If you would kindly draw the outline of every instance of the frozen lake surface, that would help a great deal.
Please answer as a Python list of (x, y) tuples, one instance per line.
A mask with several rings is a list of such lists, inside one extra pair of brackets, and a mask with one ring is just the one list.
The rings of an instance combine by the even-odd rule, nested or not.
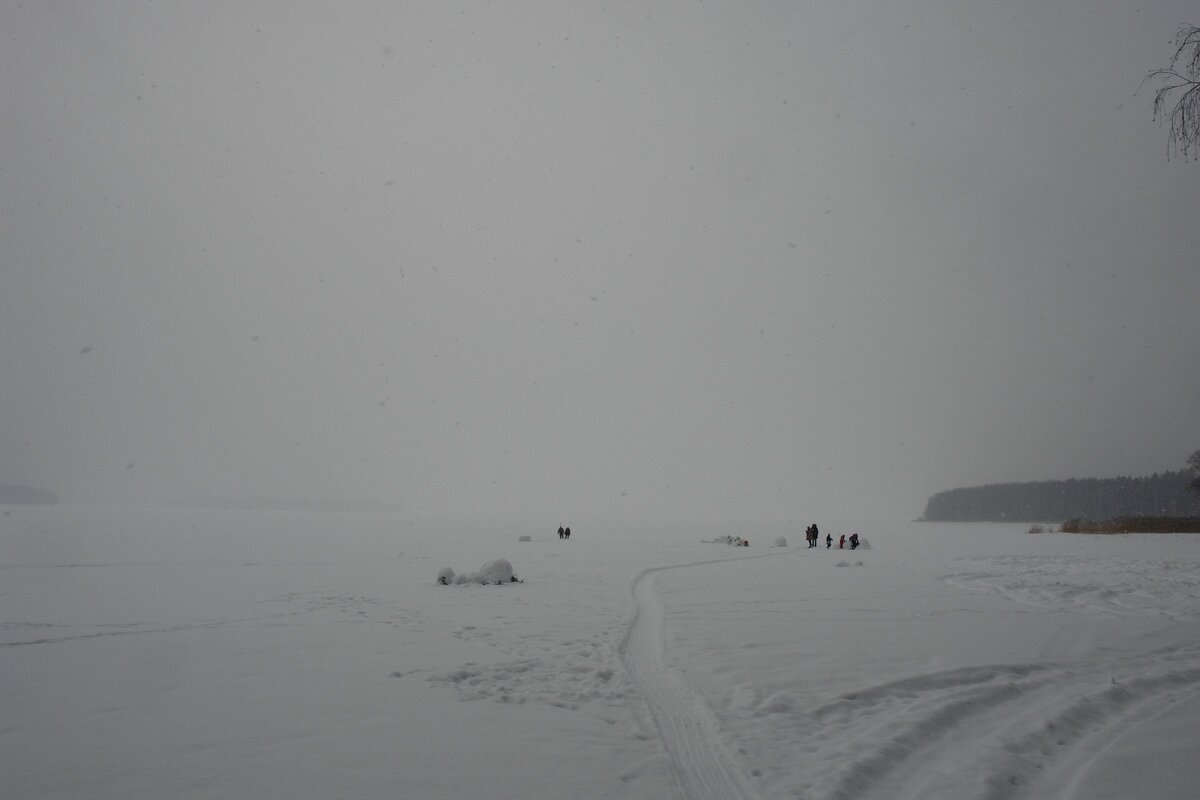
[[(0, 515), (0, 765), (6, 796), (17, 798), (466, 798), (1008, 798), (1191, 798), (1200, 773), (1193, 756), (1200, 731), (1200, 535), (1026, 535), (1026, 526), (817, 521), (825, 535), (859, 532), (870, 545), (855, 551), (804, 547), (804, 520), (789, 528), (553, 521), (548, 524), (431, 522), (384, 514), (10, 506)], [(493, 559), (508, 559), (521, 583), (437, 585), (439, 569), (471, 574)], [(728, 533), (750, 539), (744, 549), (711, 541)], [(559, 523), (573, 527), (569, 542), (554, 534)]]

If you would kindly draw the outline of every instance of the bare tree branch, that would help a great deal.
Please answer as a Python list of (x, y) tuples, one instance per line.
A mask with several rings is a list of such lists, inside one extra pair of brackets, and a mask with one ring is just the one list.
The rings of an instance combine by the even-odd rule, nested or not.
[(1200, 160), (1200, 27), (1183, 25), (1174, 39), (1175, 51), (1167, 67), (1152, 70), (1143, 82), (1158, 81), (1164, 84), (1156, 91), (1153, 103), (1153, 119), (1159, 123), (1168, 122), (1168, 137), (1167, 152), (1168, 158), (1180, 154), (1186, 162), (1194, 157)]

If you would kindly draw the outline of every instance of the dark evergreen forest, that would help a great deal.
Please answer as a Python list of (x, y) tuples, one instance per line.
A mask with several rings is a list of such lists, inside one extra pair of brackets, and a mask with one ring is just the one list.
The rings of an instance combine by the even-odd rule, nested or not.
[(1193, 473), (1182, 470), (1143, 477), (1097, 478), (998, 484), (954, 489), (936, 494), (928, 499), (923, 520), (930, 521), (1058, 522), (1074, 518), (1104, 520), (1122, 516), (1200, 516), (1200, 492), (1189, 488)]

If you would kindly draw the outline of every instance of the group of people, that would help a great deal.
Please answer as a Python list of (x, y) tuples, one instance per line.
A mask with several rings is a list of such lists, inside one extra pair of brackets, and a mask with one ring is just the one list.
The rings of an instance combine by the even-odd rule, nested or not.
[(571, 535), (571, 531), (569, 527), (564, 528), (563, 526), (560, 526), (557, 531), (559, 539), (569, 539)]
[[(814, 523), (806, 528), (806, 539), (809, 548), (813, 548), (817, 547), (819, 539), (819, 533), (818, 526)], [(852, 550), (857, 548), (860, 545), (858, 533), (852, 533), (848, 538), (845, 534), (841, 534), (838, 544), (839, 549), (844, 549), (848, 542)], [(831, 548), (833, 543), (833, 539), (831, 535), (827, 534), (825, 538), (827, 550)]]

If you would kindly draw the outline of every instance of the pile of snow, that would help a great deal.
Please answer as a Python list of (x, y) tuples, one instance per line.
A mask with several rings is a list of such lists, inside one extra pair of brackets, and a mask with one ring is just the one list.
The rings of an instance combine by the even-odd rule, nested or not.
[(444, 567), (438, 572), (437, 584), (446, 585), (452, 583), (460, 585), (471, 583), (485, 585), (496, 585), (517, 582), (523, 582), (515, 575), (511, 563), (506, 559), (501, 558), (490, 561), (483, 565), (479, 571), (472, 573), (455, 573), (450, 567)]
[(532, 540), (531, 535), (522, 535), (518, 537), (518, 542), (531, 542)]
[(500, 558), (486, 563), (477, 574), (481, 577), (483, 583), (503, 583), (516, 582), (517, 579), (514, 573), (511, 563), (508, 560)]
[(712, 543), (723, 543), (728, 545), (741, 547), (745, 546), (749, 546), (748, 540), (736, 535), (723, 535), (706, 541)]
[(785, 537), (781, 536), (776, 538), (775, 543), (775, 547), (787, 547), (788, 543)]

